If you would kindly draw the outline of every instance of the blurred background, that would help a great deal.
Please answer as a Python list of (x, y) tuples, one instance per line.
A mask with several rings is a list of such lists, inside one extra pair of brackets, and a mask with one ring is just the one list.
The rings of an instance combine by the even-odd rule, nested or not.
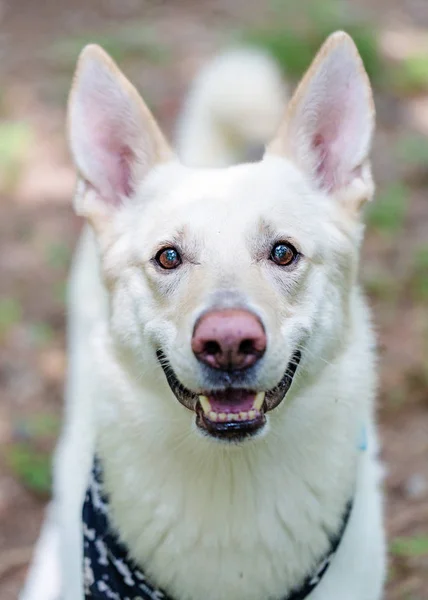
[(71, 211), (74, 175), (66, 149), (64, 131), (65, 103), (76, 58), (84, 43), (97, 41), (111, 54), (142, 93), (166, 131), (171, 133), (189, 82), (203, 63), (219, 50), (239, 42), (261, 45), (276, 57), (293, 87), (327, 34), (338, 28), (345, 29), (355, 38), (374, 86), (379, 121), (373, 155), (378, 196), (367, 212), (367, 232), (361, 274), (374, 313), (379, 342), (381, 380), (379, 406), (387, 496), (387, 520), (391, 558), (387, 600), (428, 600), (428, 0), (287, 1), (225, 0), (73, 0), (0, 0), (0, 498), (0, 600), (14, 600), (23, 580), (50, 490), (50, 457), (60, 425), (65, 367), (65, 284), (72, 251), (82, 224)]

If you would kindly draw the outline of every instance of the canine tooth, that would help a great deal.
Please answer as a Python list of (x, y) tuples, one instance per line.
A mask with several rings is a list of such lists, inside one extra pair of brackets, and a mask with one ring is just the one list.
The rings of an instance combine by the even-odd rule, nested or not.
[(219, 413), (218, 415), (218, 419), (221, 421), (224, 421), (228, 418), (227, 417), (226, 413)]
[(256, 396), (255, 400), (253, 404), (253, 409), (260, 411), (264, 401), (265, 396), (265, 392), (260, 392), (256, 394)]
[(207, 397), (203, 395), (200, 395), (199, 397), (199, 401), (205, 414), (208, 414), (211, 410), (211, 406), (209, 401)]
[(248, 413), (248, 417), (251, 421), (252, 420), (256, 417), (257, 411), (255, 410), (250, 410)]
[(248, 413), (244, 411), (240, 412), (239, 415), (240, 419), (245, 420), (249, 419), (248, 418)]
[(210, 411), (209, 414), (209, 418), (213, 421), (217, 421), (217, 417), (218, 417), (217, 413), (213, 411)]

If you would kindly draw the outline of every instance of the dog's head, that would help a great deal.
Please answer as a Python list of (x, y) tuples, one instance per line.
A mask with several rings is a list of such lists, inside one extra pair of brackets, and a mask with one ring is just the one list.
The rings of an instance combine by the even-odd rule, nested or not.
[(359, 246), (362, 235), (361, 206), (372, 196), (373, 187), (368, 157), (374, 123), (374, 109), (369, 82), (354, 43), (345, 33), (335, 33), (326, 41), (290, 102), (277, 135), (268, 146), (262, 162), (219, 169), (188, 169), (175, 157), (142, 99), (100, 47), (89, 46), (81, 54), (69, 102), (69, 133), (71, 149), (80, 177), (76, 199), (77, 211), (88, 219), (97, 235), (103, 274), (110, 301), (110, 330), (115, 343), (147, 380), (162, 377), (171, 400), (194, 412), (197, 429), (207, 435), (234, 441), (266, 431), (266, 424), (285, 397), (296, 373), (295, 389), (305, 373), (309, 379), (339, 351), (346, 338), (355, 287)]

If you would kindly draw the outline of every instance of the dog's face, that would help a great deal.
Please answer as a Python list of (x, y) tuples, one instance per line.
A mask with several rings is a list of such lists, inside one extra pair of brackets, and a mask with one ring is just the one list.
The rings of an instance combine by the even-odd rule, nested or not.
[(328, 40), (292, 99), (281, 128), (261, 162), (220, 169), (189, 169), (174, 158), (158, 128), (139, 96), (100, 49), (89, 46), (81, 56), (70, 101), (69, 129), (72, 151), (81, 176), (77, 209), (91, 221), (99, 241), (104, 278), (110, 297), (110, 326), (113, 337), (145, 377), (158, 379), (157, 360), (172, 391), (171, 401), (177, 400), (193, 413), (198, 431), (220, 439), (238, 441), (267, 431), (266, 425), (288, 392), (295, 374), (305, 373), (308, 378), (335, 355), (344, 339), (356, 276), (361, 229), (359, 210), (372, 193), (372, 183), (367, 159), (374, 121), (371, 93), (359, 56), (350, 38), (337, 33)]

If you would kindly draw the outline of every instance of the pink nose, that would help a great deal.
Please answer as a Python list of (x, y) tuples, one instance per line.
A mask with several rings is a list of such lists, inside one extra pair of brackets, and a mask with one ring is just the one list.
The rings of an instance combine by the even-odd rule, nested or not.
[(259, 319), (251, 312), (239, 309), (228, 309), (209, 312), (202, 316), (196, 325), (192, 340), (192, 349), (198, 360), (214, 368), (228, 370), (244, 369), (255, 364), (264, 353), (266, 349), (266, 337), (264, 329)]

